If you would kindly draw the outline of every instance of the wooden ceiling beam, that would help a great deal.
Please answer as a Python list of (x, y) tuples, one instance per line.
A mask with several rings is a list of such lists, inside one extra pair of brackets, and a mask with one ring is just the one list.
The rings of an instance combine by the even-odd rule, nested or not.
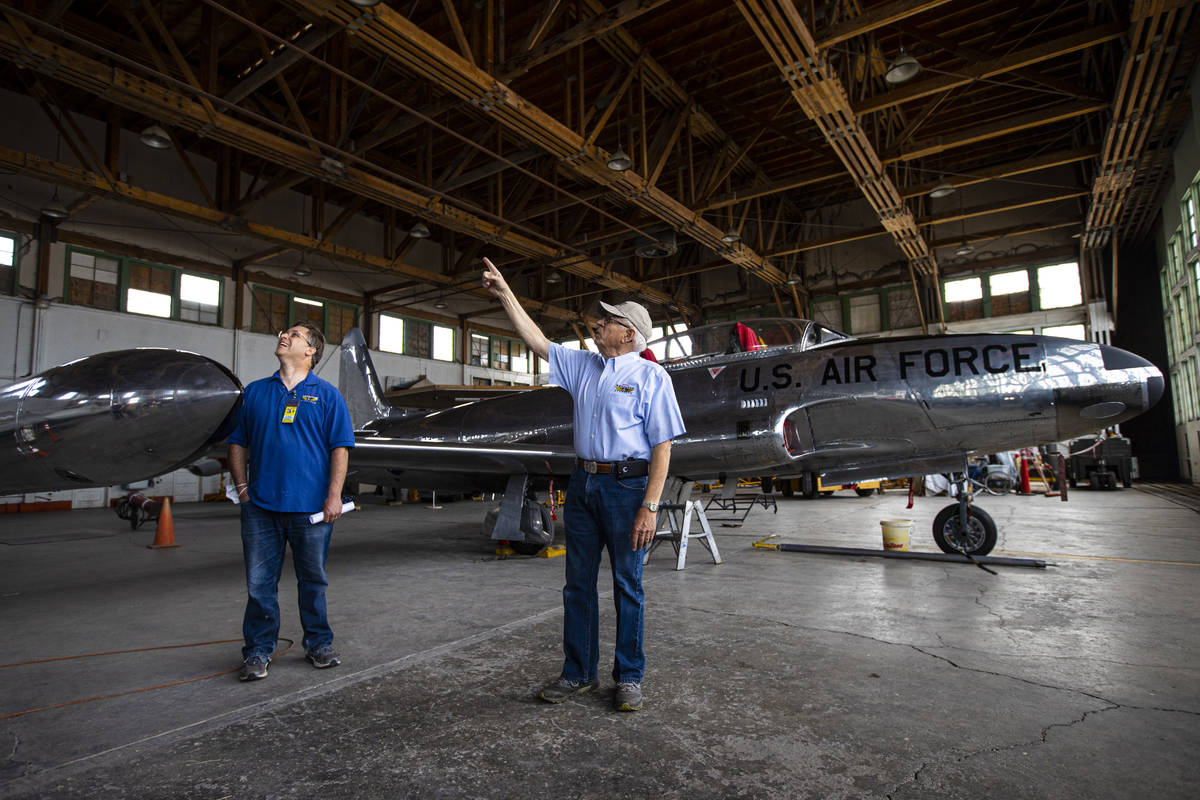
[(1128, 31), (1125, 25), (1110, 24), (1095, 27), (1048, 42), (1043, 42), (1020, 51), (984, 61), (968, 63), (952, 74), (943, 74), (906, 84), (900, 88), (885, 92), (852, 104), (853, 112), (860, 116), (967, 85), (980, 80), (984, 80), (1069, 53), (1118, 39)]
[[(273, 243), (282, 249), (299, 249), (320, 253), (333, 260), (355, 266), (367, 266), (381, 272), (402, 275), (432, 286), (451, 286), (455, 281), (448, 276), (333, 243), (326, 238), (306, 235), (231, 216), (212, 208), (135, 186), (123, 181), (111, 182), (94, 172), (0, 146), (0, 167), (43, 181), (81, 191), (100, 193), (117, 200), (191, 221), (222, 228)], [(543, 310), (550, 315), (563, 320), (575, 318), (572, 313), (557, 307), (543, 308), (544, 304), (527, 298), (518, 297), (524, 306)], [(468, 293), (490, 299), (490, 294), (481, 287)], [(276, 248), (272, 248), (257, 255), (265, 259)]]
[(499, 69), (501, 80), (507, 81), (527, 71), (534, 66), (593, 39), (663, 4), (669, 0), (623, 0), (611, 9), (583, 20), (570, 29), (511, 59)]
[(866, 12), (831, 27), (816, 45), (820, 51), (858, 36), (880, 28), (894, 25), (904, 19), (926, 12), (944, 4), (950, 0), (895, 0), (872, 8)]
[[(386, 53), (433, 83), (435, 87), (475, 104), (482, 112), (492, 115), (507, 130), (556, 157), (578, 179), (603, 186), (683, 233), (769, 283), (782, 283), (784, 275), (759, 254), (744, 246), (730, 247), (721, 241), (722, 232), (694, 211), (652, 185), (634, 171), (615, 172), (606, 168), (609, 153), (597, 147), (585, 147), (582, 136), (523, 98), (494, 77), (470, 65), (450, 49), (383, 3), (372, 10), (371, 18), (358, 26), (356, 39), (380, 53)], [(354, 11), (336, 0), (295, 0), (300, 5), (316, 16), (344, 26), (357, 18)], [(579, 274), (585, 278), (591, 271), (590, 267)], [(644, 0), (656, 6), (658, 0)], [(598, 273), (613, 275), (609, 270)]]

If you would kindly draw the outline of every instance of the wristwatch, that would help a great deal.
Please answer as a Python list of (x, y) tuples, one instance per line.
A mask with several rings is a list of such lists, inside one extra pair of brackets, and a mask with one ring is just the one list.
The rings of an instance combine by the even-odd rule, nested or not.
[(660, 503), (656, 502), (644, 502), (640, 505), (652, 512), (656, 513), (658, 511)]

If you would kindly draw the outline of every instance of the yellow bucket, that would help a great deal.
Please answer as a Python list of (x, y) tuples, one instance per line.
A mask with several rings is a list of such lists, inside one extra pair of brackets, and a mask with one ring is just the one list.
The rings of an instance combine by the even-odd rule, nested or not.
[(882, 531), (884, 549), (894, 551), (908, 551), (914, 521), (905, 519), (880, 520)]

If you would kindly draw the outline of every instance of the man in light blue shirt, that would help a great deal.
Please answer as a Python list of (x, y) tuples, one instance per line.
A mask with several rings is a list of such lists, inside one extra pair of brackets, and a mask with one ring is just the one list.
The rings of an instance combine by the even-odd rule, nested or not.
[(651, 331), (650, 315), (636, 302), (600, 303), (606, 314), (594, 327), (593, 335), (599, 354), (565, 348), (549, 341), (524, 310), (497, 268), (486, 258), (482, 284), (499, 299), (518, 333), (532, 351), (550, 362), (550, 381), (569, 391), (574, 402), (574, 443), (578, 461), (570, 480), (564, 516), (567, 546), (563, 645), (565, 660), (560, 676), (541, 690), (538, 697), (553, 704), (598, 688), (598, 573), (602, 550), (606, 548), (612, 565), (617, 623), (613, 678), (617, 685), (613, 705), (622, 712), (642, 708), (644, 595), (642, 585), (642, 552), (655, 535), (659, 500), (669, 468), (671, 441), (686, 432), (670, 377), (660, 365), (640, 357)]

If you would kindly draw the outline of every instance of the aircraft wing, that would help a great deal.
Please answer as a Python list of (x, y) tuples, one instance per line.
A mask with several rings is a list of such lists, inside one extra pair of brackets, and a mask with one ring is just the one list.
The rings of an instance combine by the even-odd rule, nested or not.
[(439, 442), (372, 436), (356, 437), (356, 445), (350, 457), (354, 468), (365, 467), (475, 474), (504, 475), (518, 473), (549, 475), (566, 475), (575, 467), (575, 454), (570, 446), (516, 444), (445, 442)]

